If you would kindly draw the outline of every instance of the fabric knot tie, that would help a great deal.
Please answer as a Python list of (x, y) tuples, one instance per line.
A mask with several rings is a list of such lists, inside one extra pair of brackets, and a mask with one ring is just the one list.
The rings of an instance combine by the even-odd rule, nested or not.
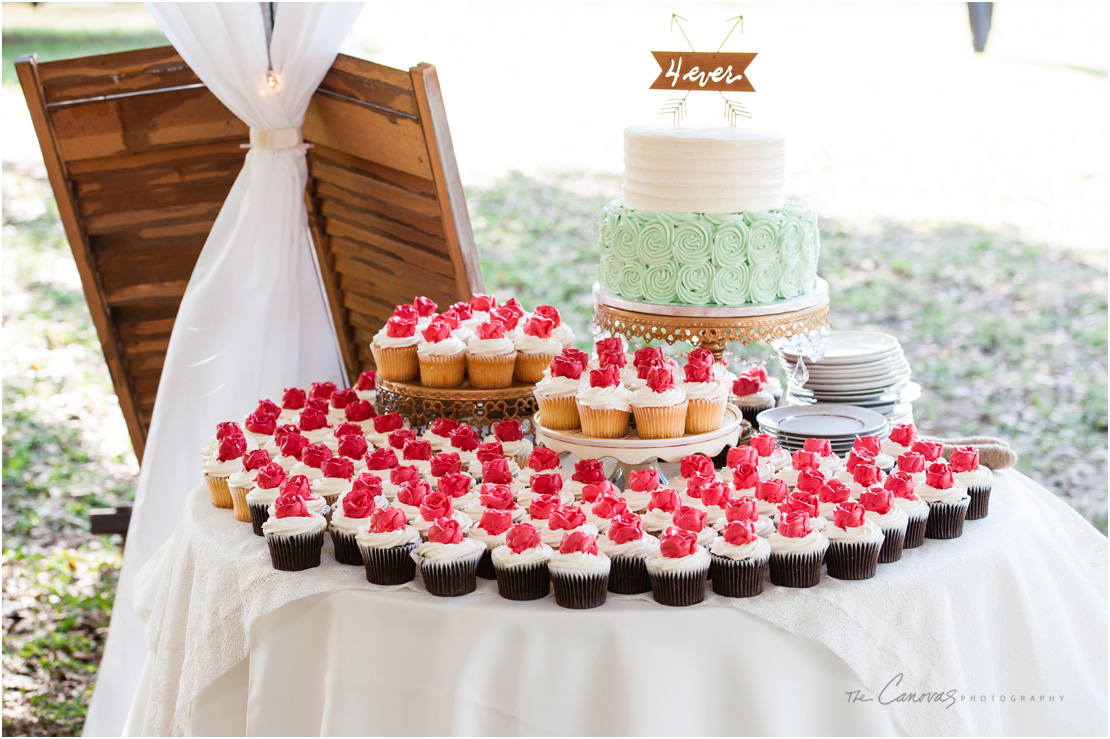
[(261, 129), (250, 127), (250, 143), (241, 146), (245, 148), (256, 148), (274, 151), (299, 148), (304, 146), (302, 128)]

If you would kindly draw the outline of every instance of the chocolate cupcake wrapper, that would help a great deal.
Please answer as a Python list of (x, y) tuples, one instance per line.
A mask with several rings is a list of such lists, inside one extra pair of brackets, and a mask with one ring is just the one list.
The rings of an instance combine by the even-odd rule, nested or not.
[(875, 575), (883, 542), (877, 541), (844, 542), (839, 541), (831, 541), (825, 559), (828, 576), (842, 580), (858, 580), (869, 579)]
[(762, 592), (768, 569), (769, 558), (736, 560), (711, 554), (710, 578), (713, 591), (719, 595), (735, 598), (754, 597)]
[(646, 565), (646, 557), (636, 557), (614, 556), (611, 559), (611, 566), (608, 585), (609, 592), (620, 594), (636, 594), (651, 592), (651, 582)]
[(925, 537), (932, 539), (953, 539), (961, 536), (970, 501), (966, 498), (954, 503), (946, 503), (942, 502), (929, 504), (929, 515), (926, 526)]
[(771, 582), (779, 586), (799, 588), (813, 587), (819, 582), (821, 574), (821, 566), (825, 556), (825, 549), (813, 552), (799, 553), (780, 553), (772, 552), (769, 561), (769, 569)]
[(477, 576), (484, 579), (491, 580), (497, 579), (493, 567), (491, 551), (487, 548), (482, 554), (478, 564), (477, 572)]
[(969, 488), (968, 491), (971, 499), (966, 516), (966, 520), (977, 520), (985, 518), (988, 514), (990, 494), (993, 487), (983, 487)]
[(551, 578), (547, 562), (540, 562), (534, 564), (508, 568), (494, 568), (498, 591), (502, 597), (510, 600), (523, 601), (540, 599), (546, 597), (551, 589)]
[(884, 541), (880, 550), (878, 562), (879, 564), (896, 562), (901, 558), (907, 531), (907, 527), (902, 527), (882, 530), (884, 535)]
[(252, 529), (254, 534), (258, 536), (264, 536), (262, 526), (269, 517), (267, 505), (256, 503), (248, 503), (248, 509), (251, 517)]
[(924, 542), (928, 516), (921, 516), (917, 517), (910, 517), (909, 520), (903, 544), (903, 550), (920, 547)]
[(668, 573), (656, 573), (649, 571), (653, 597), (656, 602), (663, 605), (679, 607), (693, 605), (701, 602), (704, 598), (706, 589), (709, 568), (707, 565), (704, 569), (690, 572)]
[(560, 573), (552, 572), (550, 576), (554, 591), (557, 605), (564, 608), (575, 609), (586, 609), (598, 607), (605, 603), (608, 588), (609, 574), (566, 572)]
[(430, 594), (441, 597), (455, 597), (465, 595), (474, 591), (477, 585), (477, 567), (481, 557), (479, 554), (467, 558), (442, 562), (434, 562), (421, 558), (419, 569), (426, 588)]
[(417, 545), (415, 542), (402, 546), (386, 548), (359, 547), (368, 583), (380, 585), (398, 585), (410, 582), (415, 579), (416, 565), (410, 555)]
[(285, 571), (300, 571), (320, 566), (321, 552), (324, 540), (324, 530), (310, 534), (299, 534), (290, 536), (268, 535), (266, 537), (274, 569)]
[(356, 535), (352, 533), (331, 529), (331, 537), (334, 548), (334, 554), (336, 561), (346, 565), (363, 566), (363, 558), (358, 546), (356, 539)]
[(759, 413), (774, 407), (774, 403), (761, 406), (738, 406), (744, 419), (750, 423), (754, 432), (758, 433), (759, 429), (759, 425), (756, 419)]

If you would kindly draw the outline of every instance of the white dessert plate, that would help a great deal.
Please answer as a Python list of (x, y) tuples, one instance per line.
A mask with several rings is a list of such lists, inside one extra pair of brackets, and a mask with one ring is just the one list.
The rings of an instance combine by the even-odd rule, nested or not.
[[(884, 357), (902, 351), (897, 338), (887, 333), (864, 331), (831, 331), (826, 341), (824, 354), (820, 360), (822, 364), (831, 365), (855, 364)], [(791, 362), (796, 361), (799, 355), (783, 351), (782, 357)]]
[(819, 382), (807, 381), (803, 387), (797, 389), (808, 391), (818, 395), (841, 396), (861, 396), (868, 397), (878, 394), (885, 394), (898, 389), (909, 381), (910, 373), (906, 372), (897, 375), (885, 377), (880, 380), (855, 381), (831, 384)]
[(757, 420), (761, 429), (766, 428), (775, 433), (780, 433), (803, 437), (818, 437), (822, 438), (842, 436), (869, 435), (886, 427), (887, 420), (882, 415), (867, 409), (845, 404), (816, 403), (808, 406), (795, 406), (771, 409), (758, 414)]
[[(830, 380), (853, 379), (862, 379), (909, 370), (910, 366), (904, 357), (896, 358), (873, 364), (830, 367), (818, 364), (806, 363), (806, 370), (811, 378), (826, 378)], [(784, 368), (789, 375), (795, 371), (797, 364), (784, 363)]]

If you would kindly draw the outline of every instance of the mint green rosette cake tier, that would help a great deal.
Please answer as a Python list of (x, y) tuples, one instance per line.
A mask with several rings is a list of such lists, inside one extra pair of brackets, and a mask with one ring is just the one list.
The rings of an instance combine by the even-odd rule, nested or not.
[(717, 223), (711, 250), (712, 263), (721, 268), (735, 268), (747, 264), (748, 251), (747, 244), (749, 237), (749, 229), (742, 217), (737, 217), (733, 220)]
[(639, 300), (644, 300), (643, 281), (644, 283), (644, 271), (642, 266), (634, 262), (623, 264), (620, 273), (620, 294), (630, 299)]
[(714, 230), (710, 224), (701, 220), (688, 220), (677, 225), (674, 231), (673, 242), (674, 256), (681, 265), (700, 266), (708, 264), (711, 256), (711, 249), (714, 237)]
[(615, 205), (619, 202), (614, 201), (606, 205), (602, 212), (599, 227), (599, 251), (602, 258), (613, 253), (613, 236), (618, 218)]
[[(785, 265), (792, 265), (796, 268), (801, 268), (804, 258), (804, 232), (802, 224), (797, 218), (788, 217), (783, 220), (779, 232), (779, 239), (781, 247), (781, 258)], [(800, 272), (797, 276), (798, 282), (801, 282), (802, 276)]]
[(712, 295), (711, 290), (713, 276), (709, 264), (685, 264), (680, 267), (677, 274), (676, 297), (679, 302), (691, 305), (704, 305), (710, 302)]
[(749, 286), (748, 293), (750, 303), (762, 303), (771, 302), (780, 297), (779, 290), (781, 279), (781, 265), (776, 261), (753, 265), (749, 278)]
[(603, 255), (600, 260), (599, 269), (599, 281), (603, 289), (607, 292), (613, 294), (622, 294), (620, 281), (621, 275), (621, 270), (619, 262), (613, 255)]
[(749, 222), (748, 257), (750, 265), (760, 265), (779, 261), (781, 251), (778, 230), (781, 220), (765, 213), (758, 214), (748, 214)]
[(658, 220), (645, 222), (640, 230), (637, 245), (637, 252), (641, 262), (647, 267), (655, 267), (665, 265), (673, 265), (676, 257), (673, 245), (673, 232), (669, 224)]
[(711, 287), (711, 296), (714, 303), (725, 305), (730, 305), (748, 302), (749, 288), (749, 269), (746, 263), (736, 267), (726, 267), (719, 269), (713, 279)]
[(674, 262), (649, 266), (645, 269), (642, 281), (642, 289), (644, 298), (647, 302), (668, 304), (675, 301), (677, 293), (677, 276), (678, 270)]
[(622, 268), (632, 262), (638, 262), (639, 256), (637, 249), (637, 244), (639, 237), (640, 225), (637, 218), (626, 208), (621, 215), (614, 229), (613, 238), (613, 255), (622, 262)]

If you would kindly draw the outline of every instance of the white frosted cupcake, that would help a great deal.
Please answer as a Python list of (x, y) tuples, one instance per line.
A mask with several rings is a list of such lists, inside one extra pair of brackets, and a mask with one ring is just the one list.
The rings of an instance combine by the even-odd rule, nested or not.
[(775, 529), (773, 521), (767, 516), (759, 514), (756, 499), (749, 497), (733, 498), (725, 509), (725, 517), (713, 526), (718, 532), (722, 532), (729, 523), (740, 522), (749, 522), (757, 536), (768, 538)]
[(482, 542), (485, 546), (485, 550), (479, 562), (477, 573), (478, 577), (485, 579), (495, 579), (495, 574), (492, 558), (492, 551), (506, 543), (507, 533), (513, 522), (511, 514), (504, 510), (491, 509), (484, 511), (480, 519), (467, 532), (468, 537)]
[(516, 419), (509, 419), (504, 421), (494, 423), (492, 429), (494, 433), (486, 438), (487, 442), (497, 441), (501, 444), (503, 453), (518, 465), (526, 463), (528, 455), (533, 451), (533, 444), (529, 439), (525, 438), (523, 429), (520, 421)]
[(895, 458), (910, 450), (913, 444), (917, 440), (918, 436), (916, 427), (912, 424), (901, 424), (893, 427), (887, 439), (882, 442), (880, 449), (881, 452)]
[(588, 385), (581, 386), (577, 391), (575, 398), (583, 435), (594, 438), (620, 438), (627, 434), (629, 417), (632, 409), (629, 391), (621, 384), (619, 370), (613, 367), (590, 372)]
[(491, 555), (491, 562), (498, 585), (499, 594), (507, 600), (534, 600), (546, 597), (550, 590), (550, 575), (548, 564), (553, 554), (552, 548), (542, 543), (539, 533), (532, 525), (526, 523), (512, 526), (506, 533), (506, 543), (496, 548)]
[(680, 385), (685, 394), (688, 402), (685, 426), (685, 434), (697, 434), (715, 431), (723, 425), (725, 408), (728, 398), (730, 387), (717, 379), (713, 364), (699, 364), (688, 362), (684, 368), (685, 379)]
[(648, 533), (657, 534), (673, 524), (672, 516), (681, 504), (679, 493), (669, 488), (658, 488), (651, 493), (649, 504), (641, 516), (645, 529)]
[(581, 501), (584, 488), (588, 485), (596, 485), (606, 481), (603, 464), (599, 459), (583, 459), (575, 462), (574, 471), (569, 479), (564, 481), (562, 489), (577, 499)]
[(410, 555), (422, 539), (413, 527), (407, 525), (405, 515), (395, 508), (379, 507), (371, 513), (369, 526), (356, 534), (356, 543), (363, 559), (367, 580), (373, 584), (386, 585), (397, 585), (412, 581), (415, 576), (415, 563)]
[(475, 336), (468, 341), (466, 349), (466, 359), (471, 386), (483, 389), (491, 389), (508, 387), (512, 384), (517, 358), (517, 351), (512, 339), (506, 336), (504, 325), (497, 321), (488, 321), (477, 326)]
[(485, 511), (490, 509), (503, 510), (509, 513), (514, 523), (522, 520), (527, 514), (527, 510), (516, 503), (511, 488), (506, 485), (500, 485), (485, 483), (478, 490), (478, 497), (463, 509), (474, 523), (478, 522)]
[(376, 402), (376, 373), (371, 370), (360, 372), (357, 382), (354, 389), (359, 400), (367, 401), (373, 406)]
[(425, 586), (430, 594), (443, 597), (453, 597), (473, 592), (476, 587), (478, 565), (485, 548), (484, 543), (476, 539), (464, 538), (464, 528), (455, 518), (441, 518), (431, 524), (427, 532), (427, 540), (416, 547), (412, 554), (421, 574)]
[(563, 538), (548, 564), (557, 604), (561, 607), (579, 609), (598, 607), (605, 602), (611, 566), (609, 558), (598, 550), (595, 537), (583, 531), (572, 531)]
[(624, 499), (618, 496), (610, 494), (602, 494), (593, 504), (583, 507), (588, 523), (594, 526), (599, 533), (603, 533), (607, 531), (613, 518), (621, 514), (630, 513), (628, 506)]
[(895, 470), (888, 475), (884, 484), (884, 489), (892, 493), (895, 505), (906, 514), (908, 520), (906, 533), (903, 545), (903, 549), (915, 548), (923, 545), (929, 513), (929, 507), (927, 503), (919, 498), (914, 492), (915, 486), (911, 477), (906, 473)]
[(436, 453), (448, 450), (451, 441), (450, 436), (459, 426), (458, 422), (445, 418), (440, 418), (435, 420), (420, 438), (429, 442)]
[(894, 503), (894, 498), (891, 492), (877, 485), (864, 492), (860, 497), (860, 504), (864, 507), (868, 519), (882, 531), (884, 540), (879, 556), (878, 562), (882, 564), (896, 561), (901, 558), (909, 518), (904, 511)]
[(769, 541), (756, 535), (753, 522), (745, 520), (728, 523), (724, 528), (722, 535), (715, 540), (710, 548), (710, 576), (714, 592), (725, 597), (752, 597), (761, 593), (768, 566), (771, 551)]
[(884, 541), (884, 535), (877, 525), (867, 517), (865, 508), (859, 502), (849, 501), (838, 505), (834, 512), (834, 519), (824, 532), (830, 543), (826, 556), (826, 565), (829, 576), (844, 580), (860, 580), (872, 578), (876, 572), (880, 551)]
[(416, 349), (421, 337), (416, 333), (416, 322), (402, 319), (395, 316), (389, 319), (386, 324), (374, 337), (371, 343), (371, 348), (378, 375), (383, 380), (404, 382), (416, 379), (420, 372)]
[(661, 604), (671, 606), (687, 606), (703, 601), (710, 564), (710, 557), (706, 548), (698, 543), (697, 534), (673, 525), (662, 532), (660, 539), (660, 552), (647, 558), (646, 565), (654, 599)]
[[(885, 472), (889, 472), (894, 466), (895, 462), (895, 457), (882, 451), (882, 444), (880, 440), (877, 436), (857, 436), (853, 444), (853, 451), (862, 452), (866, 452), (872, 456), (872, 463), (877, 466)], [(850, 454), (845, 459), (845, 463), (848, 464)]]
[(288, 571), (299, 571), (319, 566), (325, 531), (327, 524), (324, 516), (309, 510), (304, 499), (294, 493), (278, 496), (275, 502), (273, 511), (262, 527), (270, 551), (273, 569)]
[(562, 344), (551, 336), (554, 325), (551, 320), (538, 316), (533, 316), (526, 321), (514, 337), (515, 348), (517, 352), (514, 379), (519, 382), (536, 383), (542, 379), (544, 371), (562, 348)]
[(421, 384), (428, 387), (450, 388), (462, 385), (467, 369), (467, 345), (460, 339), (452, 335), (452, 328), (444, 319), (436, 318), (421, 333), (423, 340), (417, 344), (417, 355), (419, 366)]
[(625, 512), (615, 516), (610, 521), (606, 533), (597, 539), (598, 548), (611, 559), (611, 569), (608, 587), (610, 592), (625, 594), (645, 593), (650, 591), (651, 585), (646, 566), (647, 559), (659, 552), (659, 540), (645, 531), (642, 519), (634, 514)]
[(648, 374), (645, 385), (632, 393), (630, 402), (636, 422), (638, 436), (642, 439), (663, 439), (680, 437), (685, 433), (688, 404), (686, 393), (683, 388), (675, 384), (673, 375), (666, 369), (653, 369)]
[(571, 430), (579, 428), (581, 424), (576, 398), (578, 392), (583, 383), (584, 366), (578, 361), (560, 354), (553, 358), (543, 377), (538, 381), (533, 391), (544, 426), (556, 430)]
[(820, 578), (821, 569), (830, 541), (820, 532), (812, 528), (809, 516), (805, 513), (788, 513), (781, 517), (776, 531), (768, 539), (771, 549), (769, 568), (772, 583), (782, 586), (803, 588), (816, 586)]
[(915, 488), (915, 493), (929, 505), (930, 512), (925, 534), (926, 538), (943, 539), (957, 538), (962, 535), (963, 525), (971, 499), (966, 487), (955, 479), (947, 463), (939, 460), (926, 468), (924, 485)]
[(989, 506), (989, 498), (993, 483), (993, 474), (990, 469), (979, 464), (979, 452), (971, 446), (955, 447), (949, 463), (953, 473), (954, 479), (966, 487), (971, 499), (966, 518), (971, 521), (987, 517)]
[(547, 520), (547, 526), (540, 530), (541, 540), (550, 546), (557, 547), (567, 533), (576, 531), (596, 537), (598, 533), (597, 527), (589, 523), (584, 512), (577, 506), (560, 506), (554, 509)]
[(776, 471), (789, 466), (791, 462), (791, 454), (785, 449), (777, 446), (774, 437), (765, 435), (754, 435), (749, 442), (751, 447), (756, 450), (761, 460), (766, 462), (773, 466)]
[(716, 532), (707, 525), (707, 513), (702, 509), (686, 505), (680, 505), (672, 515), (672, 524), (677, 527), (694, 535), (698, 544), (703, 547), (709, 545), (716, 537)]
[(340, 563), (358, 566), (364, 565), (356, 538), (359, 532), (369, 527), (371, 515), (380, 503), (385, 503), (384, 497), (375, 501), (372, 488), (363, 485), (344, 494), (337, 502), (331, 513), (329, 525), (335, 558)]

